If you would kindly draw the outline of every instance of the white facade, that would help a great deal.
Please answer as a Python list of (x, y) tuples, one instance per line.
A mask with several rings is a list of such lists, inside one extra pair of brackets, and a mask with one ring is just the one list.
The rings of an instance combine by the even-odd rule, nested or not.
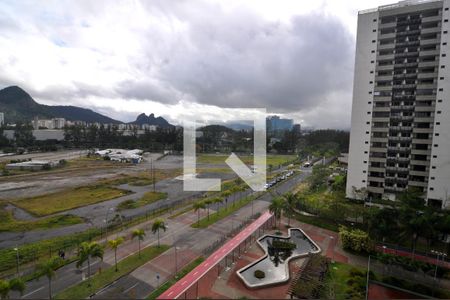
[(370, 138), (372, 113), (372, 106), (374, 87), (370, 82), (374, 83), (375, 75), (375, 66), (377, 42), (377, 34), (376, 30), (378, 26), (378, 11), (359, 15), (358, 20), (354, 77), (353, 100), (352, 108), (350, 142), (346, 192), (348, 197), (353, 198), (359, 197), (353, 193), (354, 189), (359, 189), (366, 188), (367, 184), (369, 155), (370, 146), (369, 142)]
[(3, 126), (5, 123), (4, 117), (4, 113), (2, 112), (0, 112), (0, 126)]

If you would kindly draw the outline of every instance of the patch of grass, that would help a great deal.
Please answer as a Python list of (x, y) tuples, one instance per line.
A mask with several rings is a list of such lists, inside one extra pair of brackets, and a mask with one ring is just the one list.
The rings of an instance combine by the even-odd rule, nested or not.
[(66, 215), (58, 215), (36, 220), (31, 220), (27, 221), (21, 220), (16, 220), (13, 216), (12, 212), (0, 208), (0, 232), (5, 231), (12, 231), (16, 232), (23, 231), (29, 231), (41, 229), (49, 229), (56, 228), (78, 224), (85, 221), (80, 217), (68, 214)]
[[(139, 172), (132, 174), (122, 174), (114, 178), (102, 180), (101, 183), (114, 186), (125, 184), (128, 184), (134, 186), (145, 186), (153, 184), (153, 178), (150, 172)], [(155, 177), (155, 182), (165, 179), (174, 177), (182, 174), (181, 170), (177, 169), (169, 169), (165, 170), (159, 169), (155, 169), (154, 173)]]
[(188, 206), (172, 215), (167, 218), (172, 219), (173, 219), (192, 210), (192, 205), (188, 205)]
[(193, 228), (206, 228), (211, 225), (219, 221), (232, 214), (243, 207), (249, 203), (253, 200), (257, 198), (259, 194), (255, 195), (249, 196), (237, 201), (233, 204), (228, 204), (228, 207), (223, 208), (218, 211), (209, 215), (209, 220), (207, 216), (201, 219), (200, 218), (200, 222), (196, 222), (190, 226)]
[(305, 223), (322, 228), (326, 229), (331, 231), (338, 232), (338, 229), (339, 225), (333, 221), (331, 220), (326, 219), (314, 216), (308, 216), (300, 214), (295, 214), (295, 219), (301, 222)]
[(151, 293), (147, 298), (152, 300), (155, 299), (159, 296), (166, 291), (178, 281), (180, 280), (190, 272), (196, 267), (201, 264), (204, 260), (202, 257), (197, 258), (197, 259), (190, 263), (179, 272), (177, 273), (175, 278), (171, 279), (163, 284), (158, 288)]
[[(90, 279), (68, 288), (57, 294), (56, 293), (55, 299), (84, 299), (86, 298), (95, 291), (97, 291), (105, 286), (121, 277), (130, 273), (142, 265), (153, 259), (169, 249), (169, 246), (165, 245), (161, 245), (159, 248), (155, 246), (148, 247), (141, 250), (141, 257), (140, 259), (138, 253), (132, 255), (118, 262), (118, 272), (114, 272), (116, 267), (112, 266), (93, 276)], [(90, 281), (91, 286), (88, 285)]]
[(120, 203), (117, 207), (118, 210), (132, 209), (144, 206), (155, 202), (167, 198), (167, 193), (157, 192), (148, 192), (144, 194), (142, 198), (136, 201), (134, 200), (127, 200), (123, 202)]
[[(365, 273), (365, 270), (362, 268), (358, 268), (348, 264), (341, 263), (335, 262), (334, 264), (330, 264), (329, 268), (330, 268), (326, 278), (327, 282), (328, 288), (332, 290), (335, 297), (334, 299), (340, 300), (341, 299), (348, 299), (349, 294), (348, 293), (349, 286), (348, 281), (352, 276), (352, 270), (357, 270)], [(326, 295), (328, 299), (331, 295)]]
[(98, 185), (94, 185), (75, 188), (64, 190), (60, 192), (16, 200), (12, 203), (17, 206), (37, 216), (44, 216), (67, 210), (116, 198), (130, 193), (130, 191), (123, 190), (100, 184)]

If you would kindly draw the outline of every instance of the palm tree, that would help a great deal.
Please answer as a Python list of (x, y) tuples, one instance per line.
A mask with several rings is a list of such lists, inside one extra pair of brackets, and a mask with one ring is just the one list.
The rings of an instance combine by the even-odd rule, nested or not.
[(44, 276), (46, 276), (48, 280), (49, 298), (50, 299), (52, 299), (52, 279), (55, 277), (56, 273), (55, 271), (60, 265), (61, 267), (62, 259), (58, 257), (53, 257), (48, 260), (41, 263), (36, 266), (36, 271), (39, 277)]
[(22, 295), (26, 288), (26, 283), (24, 279), (16, 277), (18, 278), (14, 278), (9, 281), (10, 290), (19, 292), (22, 297)]
[(5, 280), (1, 280), (0, 278), (0, 299), (8, 299), (9, 297), (9, 293), (11, 289), (9, 282)]
[(198, 201), (193, 204), (194, 212), (197, 212), (198, 220), (198, 225), (199, 227), (200, 215), (200, 211), (201, 209), (205, 209), (206, 207), (205, 203), (202, 201)]
[(141, 241), (143, 241), (146, 234), (144, 230), (142, 229), (134, 229), (132, 233), (132, 239), (137, 238), (138, 240), (139, 258), (141, 257)]
[(219, 204), (222, 203), (223, 203), (223, 198), (219, 197), (216, 197), (212, 199), (212, 202), (217, 204), (217, 214), (219, 211)]
[(160, 229), (166, 231), (167, 228), (164, 221), (161, 219), (156, 219), (153, 224), (152, 227), (152, 231), (154, 234), (157, 233), (158, 243), (158, 247), (160, 247)]
[(284, 204), (283, 198), (279, 197), (275, 197), (272, 201), (269, 207), (269, 211), (275, 215), (275, 218), (279, 220), (279, 224), (278, 228), (280, 227), (281, 223), (281, 216)]
[(91, 276), (91, 258), (98, 258), (103, 259), (104, 251), (104, 250), (98, 243), (94, 242), (89, 243), (87, 242), (82, 242), (78, 250), (78, 259), (76, 265), (77, 268), (80, 268), (87, 260), (88, 266), (88, 280)]
[(11, 291), (15, 291), (19, 292), (22, 297), (24, 291), (26, 287), (25, 282), (23, 279), (19, 278), (14, 278), (8, 281), (0, 279), (0, 299), (9, 299), (9, 292)]
[(209, 221), (210, 212), (209, 214), (210, 210), (210, 204), (214, 203), (213, 202), (212, 199), (207, 199), (205, 200), (204, 201), (205, 205), (207, 209), (207, 218)]
[(116, 239), (110, 240), (108, 242), (109, 247), (113, 249), (114, 249), (115, 259), (115, 269), (116, 273), (118, 271), (117, 260), (117, 250), (120, 245), (124, 242), (124, 239), (121, 237), (117, 237)]
[(288, 217), (288, 225), (290, 228), (290, 223), (291, 215), (294, 209), (296, 202), (297, 204), (297, 199), (295, 195), (291, 193), (287, 193), (283, 196), (284, 198), (284, 210), (286, 215), (287, 213)]

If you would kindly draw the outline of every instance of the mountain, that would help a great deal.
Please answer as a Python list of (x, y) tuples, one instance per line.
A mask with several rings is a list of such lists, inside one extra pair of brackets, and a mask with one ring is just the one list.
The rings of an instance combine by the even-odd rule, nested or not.
[(219, 132), (224, 133), (222, 132), (230, 133), (234, 132), (234, 130), (228, 127), (221, 125), (206, 125), (208, 126), (204, 126), (197, 129), (205, 133), (206, 132), (217, 133)]
[(26, 92), (18, 86), (11, 86), (0, 90), (0, 112), (5, 113), (5, 122), (8, 123), (25, 122), (33, 120), (35, 117), (44, 118), (53, 118), (58, 117), (73, 121), (83, 121), (92, 123), (96, 122), (101, 123), (113, 123), (117, 124), (121, 122), (95, 112), (91, 110), (74, 106), (51, 106), (39, 104)]
[(155, 117), (153, 113), (148, 116), (144, 113), (141, 113), (134, 122), (130, 122), (129, 124), (140, 125), (147, 124), (152, 125), (156, 125), (160, 127), (165, 128), (171, 127), (174, 125), (172, 125), (166, 120), (162, 117)]

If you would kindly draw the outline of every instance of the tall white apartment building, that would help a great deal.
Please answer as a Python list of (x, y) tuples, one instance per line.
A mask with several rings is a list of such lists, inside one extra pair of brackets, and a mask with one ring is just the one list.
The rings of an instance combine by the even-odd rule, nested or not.
[(348, 198), (360, 198), (367, 195), (369, 199), (380, 198), (395, 200), (397, 195), (406, 189), (414, 187), (422, 190), (426, 201), (430, 205), (450, 208), (450, 20), (450, 0), (406, 1), (359, 12), (357, 38), (348, 173), (346, 192)]
[(6, 125), (5, 124), (4, 113), (2, 112), (0, 112), (0, 126)]

